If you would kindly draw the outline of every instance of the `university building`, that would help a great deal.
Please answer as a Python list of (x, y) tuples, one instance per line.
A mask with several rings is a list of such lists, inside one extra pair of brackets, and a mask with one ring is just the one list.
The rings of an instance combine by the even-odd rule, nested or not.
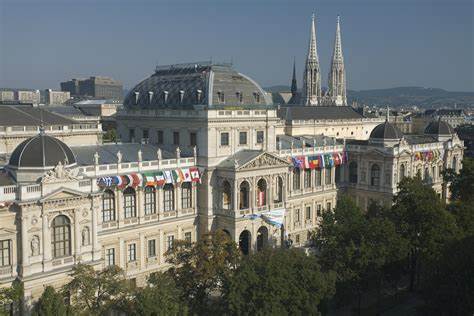
[[(367, 118), (345, 105), (345, 84), (335, 83), (338, 88), (327, 96), (320, 96), (317, 89), (305, 84), (302, 105), (276, 106), (257, 82), (226, 64), (200, 62), (157, 67), (152, 75), (136, 85), (124, 100), (124, 109), (117, 112), (117, 131), (122, 143), (79, 145), (40, 131), (23, 141), (12, 151), (0, 177), (0, 286), (9, 286), (16, 277), (25, 284), (25, 304), (27, 308), (41, 295), (45, 285), (61, 286), (66, 282), (73, 266), (80, 262), (102, 269), (110, 265), (121, 266), (132, 283), (142, 285), (150, 273), (167, 268), (164, 255), (177, 239), (198, 240), (202, 234), (219, 230), (226, 232), (239, 246), (244, 254), (285, 243), (298, 247), (308, 246), (308, 233), (318, 227), (322, 213), (334, 209), (339, 194), (349, 194), (365, 210), (371, 202), (390, 204), (401, 178), (419, 175), (435, 189), (441, 200), (449, 199), (449, 184), (443, 182), (440, 172), (448, 167), (460, 171), (464, 147), (450, 125), (440, 120), (432, 121), (420, 135), (405, 135), (387, 119)], [(343, 80), (345, 75), (339, 64), (334, 80)], [(310, 53), (316, 48), (311, 30)]]

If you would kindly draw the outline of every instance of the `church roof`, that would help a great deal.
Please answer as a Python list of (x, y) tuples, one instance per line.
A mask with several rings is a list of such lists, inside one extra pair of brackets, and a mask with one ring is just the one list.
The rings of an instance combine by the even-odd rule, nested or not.
[(361, 119), (365, 117), (357, 112), (351, 107), (347, 106), (289, 106), (287, 107), (281, 107), (278, 111), (278, 115), (281, 119), (290, 120), (331, 120), (354, 119)]
[(155, 73), (138, 84), (129, 92), (124, 101), (124, 106), (130, 108), (136, 107), (145, 108), (187, 108), (192, 109), (196, 105), (242, 106), (263, 105), (272, 105), (271, 99), (257, 83), (250, 78), (238, 72), (229, 64), (219, 64), (207, 62), (183, 64), (156, 67)]

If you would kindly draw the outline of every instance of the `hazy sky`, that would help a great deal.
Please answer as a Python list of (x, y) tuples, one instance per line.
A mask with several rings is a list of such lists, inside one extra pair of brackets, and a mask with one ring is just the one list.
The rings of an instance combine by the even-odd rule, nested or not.
[(64, 0), (0, 0), (0, 87), (59, 88), (59, 82), (67, 79), (92, 75), (106, 75), (122, 81), (128, 89), (153, 72), (154, 65), (209, 60), (211, 56), (214, 61), (232, 61), (238, 70), (252, 77), (263, 86), (289, 84), (293, 58), (296, 57), (298, 82), (300, 86), (308, 42), (311, 12), (315, 12), (317, 19), (317, 35), (319, 55), (325, 86), (334, 38), (336, 15), (341, 14), (343, 48), (349, 89), (367, 89), (414, 85), (460, 91), (474, 91), (474, 0), (333, 0), (328, 1), (268, 0), (160, 1)]

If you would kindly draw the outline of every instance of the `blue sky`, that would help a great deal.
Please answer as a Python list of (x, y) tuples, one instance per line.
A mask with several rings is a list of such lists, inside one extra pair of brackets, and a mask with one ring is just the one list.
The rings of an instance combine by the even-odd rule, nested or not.
[(435, 87), (458, 91), (474, 91), (474, 0), (341, 0), (321, 1), (275, 0), (206, 0), (143, 1), (71, 0), (0, 0), (0, 87), (59, 88), (59, 82), (70, 78), (94, 75), (106, 75), (122, 81), (128, 89), (153, 72), (155, 65), (206, 60), (232, 61), (238, 70), (254, 78), (263, 86), (289, 84), (293, 57), (296, 57), (298, 82), (300, 86), (308, 42), (311, 13), (316, 12), (318, 48), (324, 83), (328, 82), (327, 75), (334, 38), (336, 15), (341, 14), (343, 48), (349, 89), (365, 89), (413, 86)]

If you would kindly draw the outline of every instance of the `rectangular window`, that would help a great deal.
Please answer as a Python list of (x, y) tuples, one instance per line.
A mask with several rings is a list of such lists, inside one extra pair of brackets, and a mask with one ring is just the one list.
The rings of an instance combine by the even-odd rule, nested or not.
[(165, 187), (163, 191), (164, 195), (164, 211), (170, 211), (174, 210), (174, 189), (172, 185), (169, 185), (169, 187)]
[(327, 185), (331, 184), (332, 176), (332, 168), (326, 168), (325, 171), (325, 184)]
[(185, 236), (185, 241), (189, 243), (193, 242), (192, 241), (192, 236), (191, 232), (186, 232), (184, 236)]
[(157, 144), (163, 144), (164, 142), (164, 132), (160, 130), (158, 131), (157, 132)]
[(306, 219), (309, 220), (311, 219), (311, 208), (312, 207), (308, 206), (306, 208)]
[(130, 142), (135, 142), (135, 130), (133, 129), (129, 129), (129, 138)]
[(144, 129), (142, 133), (142, 143), (148, 144), (149, 140), (149, 131), (148, 129)]
[(318, 204), (317, 207), (317, 216), (320, 217), (322, 216), (322, 208), (321, 204)]
[(242, 145), (246, 145), (247, 143), (247, 132), (239, 132), (239, 144)]
[(301, 222), (300, 221), (300, 211), (301, 210), (297, 209), (295, 211), (295, 223)]
[(331, 202), (327, 202), (327, 206), (326, 210), (330, 211), (332, 209), (331, 206)]
[(197, 146), (197, 133), (193, 132), (191, 132), (190, 135), (190, 146), (193, 147)]
[(124, 194), (124, 210), (125, 218), (129, 218), (136, 217), (136, 213), (135, 194)]
[(300, 169), (298, 168), (294, 168), (293, 171), (293, 190), (300, 190)]
[(321, 180), (322, 180), (321, 177), (321, 173), (322, 173), (321, 169), (315, 169), (315, 186), (320, 187), (322, 185)]
[(224, 132), (222, 133), (221, 134), (221, 146), (228, 146), (229, 144), (229, 134), (228, 132)]
[(173, 132), (173, 144), (177, 146), (180, 144), (180, 137), (179, 132)]
[(168, 236), (167, 237), (167, 250), (169, 250), (173, 248), (174, 242), (174, 235), (170, 235)]
[(192, 208), (192, 186), (190, 182), (183, 184), (181, 187), (181, 199), (182, 207), (183, 209), (187, 209)]
[(157, 256), (156, 255), (156, 240), (154, 239), (150, 239), (152, 240), (148, 240), (148, 256), (149, 258)]
[(128, 262), (132, 262), (136, 261), (136, 244), (134, 243), (128, 245)]
[(115, 264), (115, 248), (109, 248), (107, 249), (106, 250), (106, 265), (109, 266), (114, 266)]
[(155, 190), (152, 186), (148, 186), (144, 189), (144, 193), (145, 203), (144, 205), (145, 215), (155, 214), (156, 212), (156, 204), (155, 200), (156, 200)]
[(304, 174), (304, 188), (310, 188), (311, 186), (311, 169), (305, 169)]
[(263, 144), (264, 142), (264, 131), (257, 131), (257, 134), (256, 139), (258, 144)]
[(11, 240), (1, 240), (0, 243), (0, 266), (7, 266), (11, 265)]

